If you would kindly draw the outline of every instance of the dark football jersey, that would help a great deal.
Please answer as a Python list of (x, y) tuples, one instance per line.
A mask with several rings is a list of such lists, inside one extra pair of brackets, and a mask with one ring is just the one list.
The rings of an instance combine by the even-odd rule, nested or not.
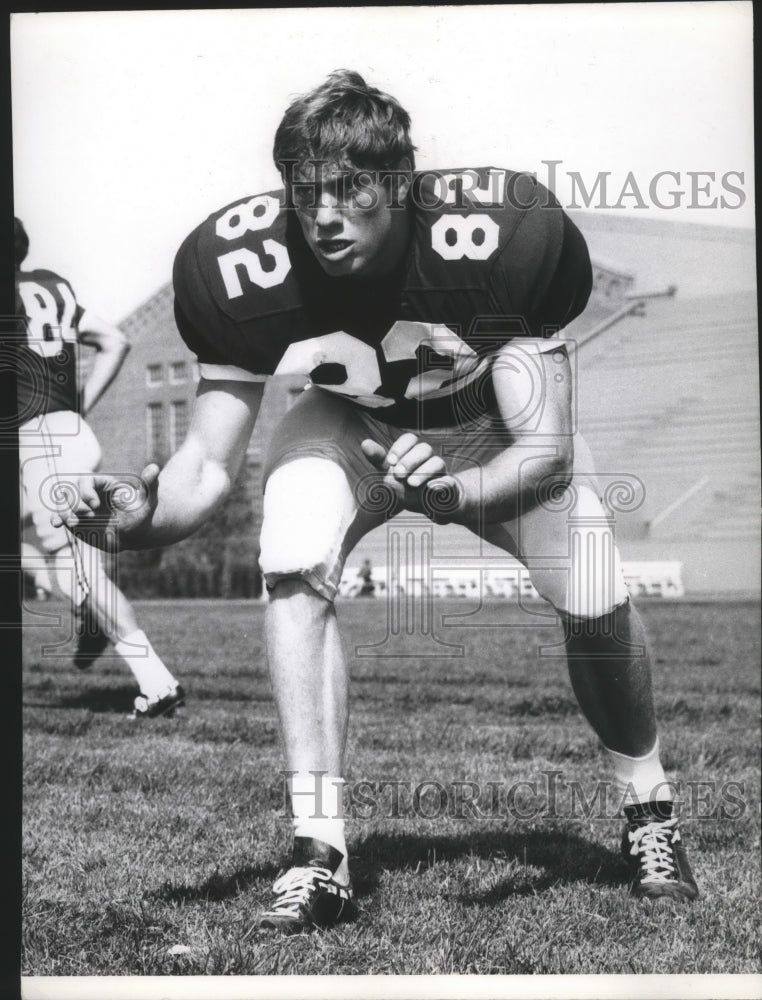
[(300, 373), (325, 389), (339, 393), (391, 423), (410, 427), (451, 422), (452, 401), (484, 374), (494, 351), (516, 337), (551, 337), (583, 310), (591, 290), (592, 272), (584, 239), (550, 192), (532, 176), (494, 168), (419, 172), (401, 210), (411, 212), (411, 240), (401, 265), (391, 276), (375, 281), (327, 276), (305, 241), (295, 212), (285, 206), (283, 191), (274, 191), (241, 200), (210, 216), (181, 245), (174, 266), (175, 314), (179, 331), (209, 377), (242, 377)]
[(61, 410), (78, 410), (77, 361), (78, 324), (83, 312), (68, 281), (50, 270), (38, 269), (30, 271), (17, 271), (15, 276), (16, 314), (18, 322), (17, 355), (17, 393), (19, 417), (22, 422), (43, 413)]

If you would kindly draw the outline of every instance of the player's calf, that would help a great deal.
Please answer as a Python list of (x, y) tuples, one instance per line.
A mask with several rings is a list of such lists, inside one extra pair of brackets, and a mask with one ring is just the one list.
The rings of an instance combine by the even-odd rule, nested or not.
[(82, 605), (76, 608), (74, 620), (77, 645), (73, 660), (75, 667), (80, 670), (88, 669), (92, 664), (108, 647), (110, 643), (109, 637), (102, 628), (88, 601), (84, 601)]
[(565, 616), (563, 620), (570, 678), (581, 708), (602, 741), (613, 772), (614, 785), (621, 797), (626, 821), (621, 848), (630, 869), (630, 891), (635, 898), (689, 900), (698, 898), (698, 889), (688, 861), (674, 809), (674, 791), (664, 772), (660, 759), (653, 699), (647, 637), (639, 615), (628, 598), (605, 615), (587, 620)]

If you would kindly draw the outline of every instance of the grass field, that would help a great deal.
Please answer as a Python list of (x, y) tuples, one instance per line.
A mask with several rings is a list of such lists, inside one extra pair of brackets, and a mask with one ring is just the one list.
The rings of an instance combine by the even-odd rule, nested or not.
[[(656, 650), (656, 682), (665, 768), (683, 782), (683, 829), (704, 897), (693, 907), (631, 902), (618, 852), (620, 821), (589, 803), (601, 769), (599, 750), (572, 697), (562, 660), (536, 651), (560, 642), (560, 630), (509, 605), (435, 605), (435, 639), (404, 637), (420, 657), (392, 655), (402, 648), (394, 637), (386, 645), (386, 602), (357, 600), (339, 605), (348, 647), (382, 645), (352, 658), (352, 699), (347, 776), (353, 790), (348, 838), (361, 913), (358, 922), (328, 932), (287, 938), (261, 936), (252, 926), (289, 847), (276, 722), (263, 658), (262, 607), (255, 603), (189, 602), (138, 604), (141, 623), (190, 693), (187, 708), (175, 718), (136, 723), (125, 717), (136, 690), (122, 661), (103, 658), (84, 675), (63, 655), (41, 656), (41, 646), (66, 639), (65, 629), (27, 619), (24, 677), (24, 975), (224, 975), (352, 973), (752, 973), (760, 971), (759, 706), (759, 606), (754, 603), (651, 603), (641, 607)], [(63, 609), (48, 604), (34, 609), (47, 615)]]

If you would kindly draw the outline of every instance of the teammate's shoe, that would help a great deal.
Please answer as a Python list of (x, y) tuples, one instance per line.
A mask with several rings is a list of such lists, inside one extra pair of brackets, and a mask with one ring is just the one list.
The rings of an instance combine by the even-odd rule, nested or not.
[(78, 608), (75, 614), (75, 633), (77, 637), (77, 648), (73, 658), (74, 666), (81, 670), (88, 669), (99, 655), (103, 653), (110, 643), (108, 636), (103, 631), (87, 609)]
[(344, 886), (336, 882), (333, 877), (343, 858), (341, 852), (320, 841), (308, 838), (296, 837), (294, 843), (293, 866), (276, 880), (272, 888), (277, 898), (272, 908), (258, 919), (258, 928), (265, 930), (277, 930), (286, 933), (295, 933), (316, 928), (327, 928), (354, 919), (357, 912), (351, 885)]
[(679, 901), (691, 901), (698, 897), (699, 891), (688, 861), (678, 825), (678, 817), (671, 817), (671, 803), (653, 803), (625, 806), (626, 823), (622, 840), (622, 853), (630, 868), (630, 892), (634, 897), (652, 899), (667, 898)]
[(171, 717), (178, 706), (184, 704), (185, 698), (185, 693), (182, 685), (178, 683), (161, 695), (149, 698), (142, 693), (135, 698), (133, 711), (131, 716), (133, 719), (152, 718), (159, 716)]

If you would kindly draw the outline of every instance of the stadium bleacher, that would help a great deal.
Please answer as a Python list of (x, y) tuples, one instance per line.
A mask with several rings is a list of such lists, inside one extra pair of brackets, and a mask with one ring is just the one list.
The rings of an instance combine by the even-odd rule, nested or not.
[[(756, 298), (752, 291), (683, 300), (677, 297), (649, 302), (647, 318), (627, 317), (605, 338), (591, 344), (589, 357), (580, 347), (579, 420), (602, 472), (633, 471), (645, 485), (645, 502), (638, 510), (619, 518), (618, 532), (629, 553), (642, 560), (660, 549), (664, 559), (680, 551), (688, 553), (687, 564), (700, 541), (702, 566), (717, 564), (716, 587), (737, 590), (756, 589), (760, 491)], [(712, 582), (705, 572), (697, 574), (687, 565), (686, 586)], [(721, 570), (729, 555), (720, 550), (730, 542), (738, 543), (734, 563)]]

